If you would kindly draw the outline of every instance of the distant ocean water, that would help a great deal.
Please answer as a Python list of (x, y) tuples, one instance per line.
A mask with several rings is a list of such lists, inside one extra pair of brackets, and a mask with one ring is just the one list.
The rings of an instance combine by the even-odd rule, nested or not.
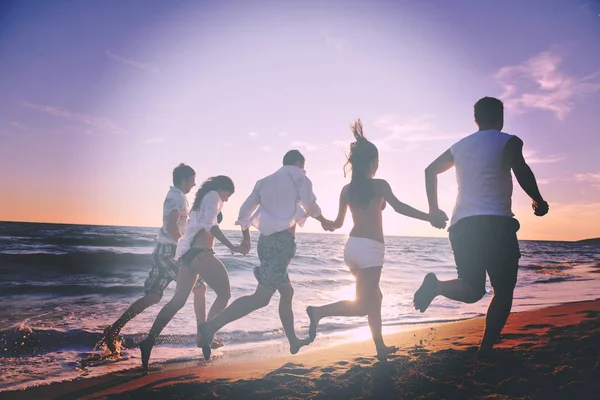
[[(100, 374), (139, 365), (139, 352), (134, 348), (126, 349), (122, 358), (115, 362), (98, 363), (91, 367), (81, 360), (93, 354), (93, 346), (99, 340), (102, 329), (116, 320), (127, 307), (144, 293), (143, 284), (151, 267), (151, 255), (157, 228), (11, 223), (0, 223), (0, 371), (0, 390), (8, 390), (54, 381)], [(488, 296), (478, 303), (467, 305), (437, 298), (425, 314), (414, 311), (411, 303), (413, 294), (427, 272), (435, 272), (442, 280), (456, 277), (454, 264), (448, 240), (436, 238), (386, 237), (386, 259), (381, 284), (384, 293), (383, 308), (384, 325), (388, 328), (477, 317), (485, 313), (491, 291), (488, 283)], [(571, 301), (600, 298), (600, 286), (595, 278), (600, 277), (600, 245), (565, 242), (521, 241), (522, 258), (513, 311), (521, 311)], [(308, 320), (304, 311), (306, 307), (354, 297), (354, 280), (343, 263), (343, 248), (346, 238), (342, 235), (297, 233), (297, 254), (288, 271), (295, 288), (294, 307), (297, 331), (301, 336), (307, 333)], [(225, 327), (220, 334), (226, 343), (221, 353), (258, 346), (285, 348), (285, 339), (278, 316), (277, 295), (269, 306)], [(195, 319), (191, 300), (164, 330), (162, 340), (153, 353), (152, 362), (171, 359), (201, 358), (200, 352), (195, 346)], [(256, 247), (257, 233), (253, 232), (253, 248), (249, 256), (233, 255), (218, 243), (216, 251), (228, 270), (232, 289), (232, 299), (252, 293), (257, 285), (251, 269), (257, 264)], [(134, 319), (123, 330), (127, 346), (133, 346), (146, 335), (161, 306), (173, 296), (175, 286), (173, 282), (165, 292), (163, 300)], [(321, 322), (320, 333), (333, 335), (366, 327), (366, 318), (331, 318)], [(240, 240), (240, 232), (225, 232), (234, 242)], [(207, 310), (214, 297), (209, 289)]]

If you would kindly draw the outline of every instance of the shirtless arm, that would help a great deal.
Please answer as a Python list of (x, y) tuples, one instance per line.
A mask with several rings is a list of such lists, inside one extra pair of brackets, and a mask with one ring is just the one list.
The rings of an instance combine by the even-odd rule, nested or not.
[(339, 209), (337, 217), (332, 223), (332, 229), (338, 229), (342, 227), (344, 222), (345, 217), (347, 212), (348, 205), (347, 196), (348, 186), (345, 186), (342, 190), (340, 196), (339, 205)]
[[(418, 210), (398, 200), (393, 193), (391, 188), (388, 182), (384, 180), (378, 180), (384, 200), (391, 205), (394, 210), (398, 213), (409, 217), (425, 221), (431, 222), (432, 224), (436, 222), (434, 218), (431, 215)], [(442, 223), (441, 221), (435, 225), (441, 225)], [(445, 227), (445, 221), (443, 221), (443, 224)]]

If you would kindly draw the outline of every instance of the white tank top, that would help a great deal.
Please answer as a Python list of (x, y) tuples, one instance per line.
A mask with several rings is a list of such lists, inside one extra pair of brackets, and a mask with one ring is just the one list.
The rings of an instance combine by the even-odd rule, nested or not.
[(504, 149), (507, 141), (515, 136), (494, 130), (479, 131), (459, 141), (450, 148), (454, 161), (458, 186), (458, 195), (451, 221), (451, 226), (461, 219), (467, 217), (481, 215), (494, 215), (511, 217), (515, 215), (511, 212), (511, 198), (513, 188), (511, 170), (504, 157)]

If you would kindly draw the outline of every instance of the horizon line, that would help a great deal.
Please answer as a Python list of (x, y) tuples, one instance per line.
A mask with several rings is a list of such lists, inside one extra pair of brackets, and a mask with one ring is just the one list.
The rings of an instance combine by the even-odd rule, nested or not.
[[(104, 224), (73, 223), (65, 222), (51, 222), (29, 221), (18, 221), (0, 220), (0, 223), (9, 223), (32, 224), (66, 225), (70, 225), (108, 227), (138, 228), (157, 229), (161, 228), (158, 226), (146, 226), (126, 225)], [(517, 239), (521, 241), (554, 242), (575, 243), (592, 240), (600, 240), (600, 237), (589, 237), (591, 238), (586, 238), (574, 240), (560, 240), (538, 239)], [(422, 236), (398, 235), (384, 234), (384, 237), (389, 237), (433, 239), (445, 239), (444, 237), (434, 236)], [(296, 234), (315, 234), (338, 235), (349, 235), (347, 234), (328, 232), (300, 232), (296, 231)], [(225, 231), (232, 232), (235, 230), (229, 229), (222, 229)]]

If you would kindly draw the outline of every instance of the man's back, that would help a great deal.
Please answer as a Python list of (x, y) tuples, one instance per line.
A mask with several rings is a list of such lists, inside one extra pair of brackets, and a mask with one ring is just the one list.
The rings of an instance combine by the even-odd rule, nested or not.
[(458, 186), (458, 194), (455, 208), (452, 217), (451, 226), (461, 219), (472, 216), (483, 215), (514, 216), (511, 210), (512, 182), (511, 169), (506, 160), (504, 150), (507, 143), (514, 136), (495, 130), (487, 130), (477, 132), (461, 140), (452, 146), (450, 150), (453, 156)]
[(321, 212), (316, 202), (316, 198), (312, 191), (312, 184), (301, 169), (295, 166), (287, 165), (282, 167), (274, 173), (258, 181), (251, 194), (240, 209), (240, 216), (237, 223), (243, 227), (252, 225), (266, 235), (292, 228), (297, 224), (302, 225), (308, 216), (318, 216)]

